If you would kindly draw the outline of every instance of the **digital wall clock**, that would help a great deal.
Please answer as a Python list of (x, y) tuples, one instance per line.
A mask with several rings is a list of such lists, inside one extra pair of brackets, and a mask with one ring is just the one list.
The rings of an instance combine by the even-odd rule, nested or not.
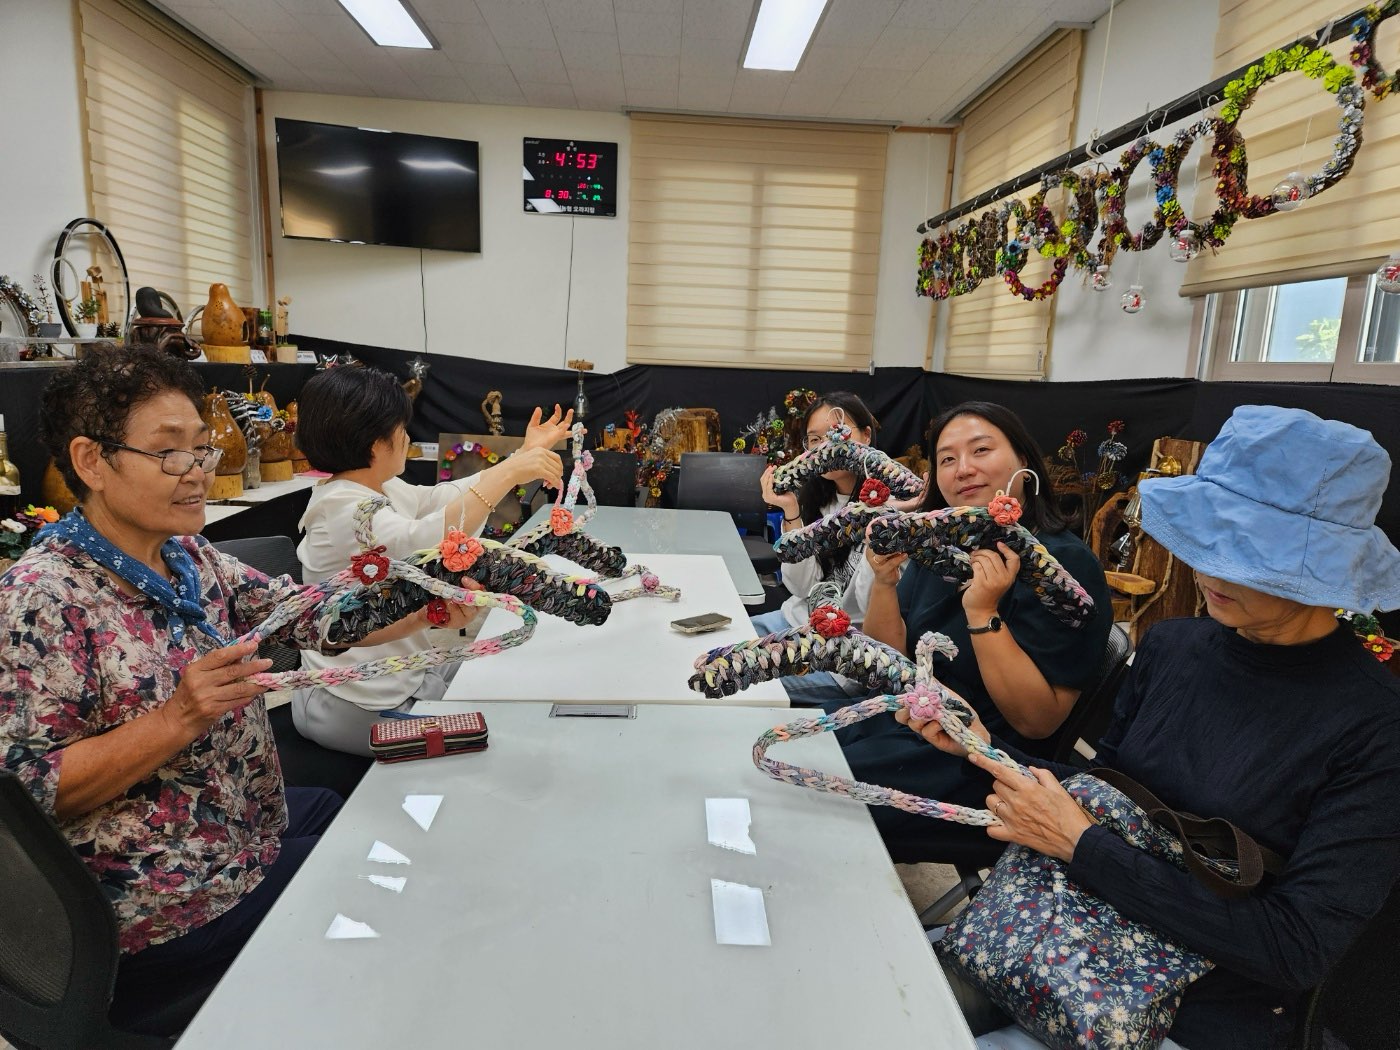
[(616, 216), (618, 143), (607, 142), (533, 138), (524, 138), (523, 143), (523, 205), (526, 212), (604, 216)]

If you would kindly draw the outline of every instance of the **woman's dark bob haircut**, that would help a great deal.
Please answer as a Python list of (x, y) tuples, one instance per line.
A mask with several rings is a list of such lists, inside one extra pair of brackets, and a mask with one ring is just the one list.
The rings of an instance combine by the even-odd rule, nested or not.
[(387, 372), (369, 367), (340, 366), (318, 373), (305, 383), (298, 398), (297, 443), (313, 468), (333, 475), (370, 466), (375, 441), (392, 439), (399, 427), (406, 427), (413, 413), (412, 402), (397, 378)]

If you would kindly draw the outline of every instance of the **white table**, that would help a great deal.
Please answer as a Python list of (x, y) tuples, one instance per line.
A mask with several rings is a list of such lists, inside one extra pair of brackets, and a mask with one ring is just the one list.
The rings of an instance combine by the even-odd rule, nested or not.
[[(687, 687), (695, 659), (710, 649), (756, 637), (746, 608), (739, 599), (722, 558), (712, 555), (628, 554), (629, 564), (640, 563), (656, 572), (663, 583), (680, 587), (682, 594), (677, 603), (654, 597), (638, 597), (614, 604), (607, 621), (601, 626), (581, 626), (541, 613), (534, 636), (524, 645), (461, 664), (444, 699), (468, 701), (547, 701), (563, 703), (598, 703), (603, 702), (696, 704), (708, 702)], [(767, 682), (710, 704), (788, 707), (788, 695), (778, 682)], [(686, 635), (669, 628), (670, 621), (709, 612), (720, 612), (733, 618), (728, 628), (703, 634)], [(516, 617), (493, 609), (483, 624), (479, 637), (496, 636), (520, 624)], [(579, 566), (552, 555), (545, 562), (560, 572), (579, 574)], [(611, 592), (638, 586), (637, 577), (606, 584)], [(424, 714), (432, 708), (420, 705)]]
[[(764, 590), (731, 517), (720, 511), (678, 510), (600, 506), (584, 530), (603, 543), (639, 553), (712, 554), (723, 557), (736, 589), (745, 605), (763, 604)], [(523, 527), (528, 529), (547, 519), (551, 506), (547, 504), (532, 515)]]
[[(749, 747), (775, 714), (752, 709), (641, 707), (635, 720), (551, 718), (540, 704), (488, 708), (491, 747), (481, 754), (373, 767), (178, 1044), (180, 1050), (243, 1050), (252, 1018), (277, 1046), (331, 1048), (670, 1050), (765, 1047), (823, 1050), (967, 1050), (974, 1045), (910, 904), (863, 805), (772, 781), (753, 768)], [(712, 877), (762, 888), (772, 943), (768, 948), (716, 944), (709, 886)], [(756, 855), (747, 856), (708, 845), (703, 804), (707, 797), (748, 797)], [(836, 772), (849, 772), (829, 733), (783, 745), (774, 754)], [(445, 796), (430, 832), (423, 832), (399, 808), (406, 792)], [(328, 940), (323, 936), (337, 912), (371, 926), (378, 939)], [(364, 859), (376, 838), (409, 856), (410, 866), (371, 864)], [(407, 877), (399, 895), (357, 877), (371, 873)]]
[(245, 488), (241, 495), (219, 502), (237, 505), (254, 505), (267, 502), (285, 495), (311, 488), (324, 478), (318, 475), (299, 474), (287, 481), (261, 483), (257, 488)]
[(245, 511), (247, 507), (220, 503), (210, 503), (205, 506), (206, 526), (221, 521)]

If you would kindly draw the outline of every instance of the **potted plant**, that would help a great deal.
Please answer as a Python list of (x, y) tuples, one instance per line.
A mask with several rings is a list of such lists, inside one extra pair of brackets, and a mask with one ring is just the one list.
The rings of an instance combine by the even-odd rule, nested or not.
[(95, 297), (80, 299), (74, 306), (75, 333), (78, 338), (95, 338), (98, 333), (97, 319), (100, 311), (100, 303)]
[(53, 321), (53, 307), (49, 295), (48, 286), (42, 274), (33, 275), (37, 306), (44, 315), (44, 321), (37, 324), (37, 335), (44, 338), (58, 338), (63, 336), (63, 325)]

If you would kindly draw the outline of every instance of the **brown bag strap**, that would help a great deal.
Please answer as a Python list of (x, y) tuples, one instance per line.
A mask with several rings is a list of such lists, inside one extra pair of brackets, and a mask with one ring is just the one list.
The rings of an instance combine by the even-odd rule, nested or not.
[[(1117, 770), (1099, 767), (1090, 770), (1090, 774), (1115, 788), (1145, 811), (1151, 819), (1174, 833), (1184, 848), (1184, 858), (1189, 870), (1196, 879), (1219, 896), (1230, 898), (1244, 897), (1259, 885), (1265, 873), (1276, 875), (1282, 871), (1285, 863), (1282, 857), (1258, 843), (1244, 831), (1223, 818), (1202, 818), (1189, 813), (1174, 811), (1159, 800), (1150, 790)], [(1238, 863), (1238, 877), (1232, 880), (1221, 875), (1208, 861), (1226, 859)]]

